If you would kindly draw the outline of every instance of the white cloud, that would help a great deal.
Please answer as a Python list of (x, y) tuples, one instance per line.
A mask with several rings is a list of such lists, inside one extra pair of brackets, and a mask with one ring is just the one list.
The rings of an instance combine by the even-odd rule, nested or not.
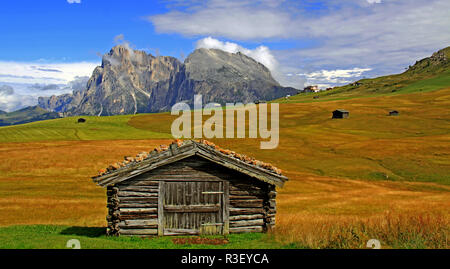
[[(73, 63), (51, 63), (31, 62), (27, 63), (23, 62), (6, 62), (0, 61), (0, 85), (3, 89), (0, 93), (0, 110), (13, 111), (28, 106), (37, 104), (37, 97), (44, 96), (58, 95), (71, 92), (74, 90), (79, 90), (91, 75), (98, 63), (83, 62)], [(13, 92), (5, 90), (12, 88)]]
[(46, 64), (42, 63), (18, 62), (10, 62), (0, 61), (0, 82), (17, 83), (27, 83), (32, 84), (36, 83), (41, 84), (65, 84), (73, 80), (78, 76), (90, 76), (95, 67), (99, 65), (98, 63), (87, 62), (67, 63), (50, 63)]
[(59, 95), (84, 90), (90, 77), (84, 76), (82, 77), (75, 77), (74, 80), (70, 81), (66, 84), (40, 84), (16, 83), (0, 82), (0, 110), (11, 112), (25, 107), (37, 105), (38, 101), (38, 97), (48, 97), (54, 95)]
[[(307, 40), (305, 48), (294, 48), (283, 50), (270, 50), (277, 60), (283, 73), (313, 72), (319, 70), (352, 69), (356, 66), (364, 68), (371, 67), (370, 75), (383, 75), (403, 71), (403, 68), (450, 44), (450, 17), (447, 13), (450, 9), (450, 1), (446, 0), (351, 0), (345, 1), (329, 0), (313, 1), (327, 8), (316, 11), (305, 8), (310, 4), (306, 1), (233, 1), (211, 0), (188, 4), (184, 1), (182, 7), (171, 7), (167, 13), (147, 17), (158, 33), (176, 33), (186, 36), (211, 36), (235, 40), (265, 41), (281, 41), (286, 40), (301, 44)], [(292, 79), (296, 76), (283, 76)], [(296, 82), (300, 86), (301, 80)]]
[(334, 85), (339, 85), (349, 83), (360, 78), (361, 78), (362, 74), (372, 70), (371, 68), (355, 68), (351, 69), (347, 69), (327, 70), (323, 70), (307, 73), (298, 73), (294, 75), (305, 78), (305, 84), (313, 85), (318, 85), (322, 87), (328, 87)]
[[(307, 74), (308, 79), (309, 78), (324, 78), (328, 80), (330, 80), (338, 78), (347, 78), (358, 77), (362, 75), (362, 73), (366, 72), (371, 70), (371, 68), (352, 68), (354, 69), (346, 70), (323, 70), (314, 72)], [(303, 74), (299, 74), (297, 75), (301, 75)]]
[(81, 0), (68, 0), (66, 1), (70, 4), (75, 4), (73, 3), (80, 4), (81, 2)]
[(36, 99), (30, 96), (24, 95), (23, 95), (16, 93), (15, 89), (9, 85), (1, 85), (0, 88), (0, 110), (4, 111), (9, 112), (22, 108), (26, 106), (32, 105), (36, 103)]
[(14, 90), (13, 87), (12, 87), (8, 85), (1, 85), (0, 88), (0, 95), (10, 95), (14, 94)]
[(153, 23), (157, 32), (164, 33), (180, 33), (187, 36), (209, 35), (226, 37), (240, 40), (249, 39), (281, 37), (289, 38), (289, 33), (284, 29), (291, 24), (291, 19), (288, 13), (272, 8), (252, 6), (245, 1), (206, 1), (203, 5), (190, 8), (188, 12), (174, 10), (167, 13), (148, 17), (148, 20)]

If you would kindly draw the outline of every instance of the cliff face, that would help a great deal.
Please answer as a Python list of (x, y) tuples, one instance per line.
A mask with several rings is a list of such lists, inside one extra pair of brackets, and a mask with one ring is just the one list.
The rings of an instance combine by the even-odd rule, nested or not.
[(186, 76), (194, 86), (193, 91), (197, 94), (202, 94), (205, 102), (210, 102), (214, 101), (223, 104), (227, 102), (240, 102), (244, 103), (253, 102), (259, 100), (269, 100), (296, 93), (296, 89), (282, 87), (273, 78), (269, 70), (263, 65), (257, 62), (251, 58), (241, 53), (234, 54), (214, 49), (199, 49), (195, 51), (185, 60)]
[(80, 103), (84, 95), (84, 91), (75, 91), (71, 94), (69, 93), (58, 96), (42, 97), (38, 97), (38, 106), (48, 111), (57, 112), (67, 112), (72, 110), (76, 108)]
[[(131, 114), (146, 112), (150, 112), (151, 105), (149, 101), (155, 89), (166, 85), (176, 73), (178, 73), (183, 64), (175, 58), (171, 57), (156, 57), (149, 55), (142, 51), (135, 51), (123, 46), (116, 46), (107, 54), (103, 56), (102, 65), (96, 68), (87, 84), (87, 89), (78, 107), (74, 110), (73, 114), (104, 115)], [(165, 87), (166, 92), (169, 89)]]
[(296, 89), (281, 87), (272, 77), (269, 70), (263, 65), (240, 53), (233, 54), (213, 49), (199, 49), (190, 54), (183, 63), (173, 57), (161, 56), (155, 57), (142, 51), (132, 50), (125, 46), (118, 45), (102, 57), (102, 65), (96, 68), (87, 84), (86, 90), (82, 92), (82, 96), (77, 97), (73, 95), (56, 97), (51, 100), (42, 100), (41, 108), (58, 107), (52, 111), (62, 112), (67, 111), (73, 115), (107, 115), (130, 114), (150, 112), (169, 111), (175, 103), (182, 101), (192, 104), (194, 94), (203, 94), (203, 102), (217, 102), (223, 104), (227, 102), (239, 102), (246, 103), (258, 100), (269, 100), (296, 93)]

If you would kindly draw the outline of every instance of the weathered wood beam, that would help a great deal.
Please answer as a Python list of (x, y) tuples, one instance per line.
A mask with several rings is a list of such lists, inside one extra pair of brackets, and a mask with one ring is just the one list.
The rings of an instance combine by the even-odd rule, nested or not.
[(238, 227), (253, 226), (260, 226), (264, 225), (264, 220), (262, 219), (256, 219), (252, 220), (246, 220), (230, 221), (230, 228)]
[(119, 201), (123, 204), (124, 203), (131, 203), (135, 202), (137, 203), (141, 202), (146, 203), (153, 203), (157, 204), (158, 202), (158, 197), (121, 197)]
[(120, 222), (118, 224), (121, 229), (123, 228), (126, 229), (146, 229), (150, 228), (154, 229), (158, 227), (157, 219), (152, 219), (154, 220), (124, 220)]
[(120, 220), (130, 220), (147, 219), (157, 219), (158, 217), (158, 215), (156, 214), (146, 214), (122, 213), (120, 216)]
[(197, 235), (201, 232), (199, 230), (191, 229), (179, 229), (169, 228), (165, 228), (164, 230), (164, 234), (162, 234), (167, 236), (176, 235)]
[(157, 203), (121, 203), (119, 207), (120, 208), (153, 208), (157, 209)]
[(164, 205), (164, 211), (167, 212), (179, 212), (190, 213), (195, 212), (202, 213), (213, 212), (217, 212), (221, 209), (219, 204), (214, 204), (216, 205)]
[(121, 214), (124, 213), (132, 213), (137, 214), (135, 213), (149, 214), (156, 213), (159, 211), (155, 208), (120, 208), (119, 210)]
[(235, 208), (262, 208), (263, 204), (263, 201), (258, 199), (259, 200), (230, 200), (230, 205), (234, 207)]
[(236, 227), (230, 228), (230, 233), (238, 233), (255, 232), (261, 232), (263, 231), (263, 227), (261, 226), (251, 226), (247, 227)]
[(264, 215), (262, 214), (255, 214), (251, 215), (240, 215), (230, 216), (229, 219), (230, 221), (247, 220), (259, 219), (263, 219)]
[(257, 214), (261, 214), (263, 213), (263, 209), (261, 208), (236, 208), (232, 207), (228, 210), (230, 211), (230, 216), (238, 215), (242, 215), (244, 214), (248, 215)]
[(119, 199), (122, 197), (156, 197), (159, 195), (156, 193), (143, 192), (131, 191), (119, 191), (118, 194)]
[(157, 229), (129, 229), (121, 228), (120, 231), (120, 235), (157, 235)]
[(120, 192), (125, 191), (140, 192), (157, 193), (158, 193), (158, 187), (154, 186), (123, 186), (119, 187), (119, 189)]

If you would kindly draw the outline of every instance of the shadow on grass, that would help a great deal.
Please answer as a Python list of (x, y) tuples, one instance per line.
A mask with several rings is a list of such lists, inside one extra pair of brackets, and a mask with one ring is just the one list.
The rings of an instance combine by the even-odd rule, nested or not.
[(86, 227), (75, 226), (64, 229), (60, 233), (60, 234), (65, 235), (74, 235), (90, 237), (99, 237), (105, 235), (106, 235), (106, 228), (102, 227)]

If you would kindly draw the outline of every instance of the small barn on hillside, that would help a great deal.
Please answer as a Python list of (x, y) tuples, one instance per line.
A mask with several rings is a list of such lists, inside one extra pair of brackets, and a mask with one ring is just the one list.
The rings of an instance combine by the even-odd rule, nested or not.
[(341, 109), (339, 109), (332, 112), (332, 118), (337, 119), (348, 118), (349, 116), (349, 111)]
[(107, 188), (108, 225), (107, 230), (108, 235), (134, 235), (139, 236), (170, 235), (222, 234), (249, 232), (264, 232), (274, 227), (276, 210), (276, 186), (281, 187), (288, 179), (282, 175), (280, 170), (271, 165), (217, 146), (208, 141), (202, 140), (198, 142), (193, 140), (181, 141), (177, 140), (169, 146), (162, 146), (148, 153), (144, 152), (134, 158), (126, 157), (125, 161), (111, 165), (108, 169), (100, 171), (99, 175), (93, 178), (94, 183)]

